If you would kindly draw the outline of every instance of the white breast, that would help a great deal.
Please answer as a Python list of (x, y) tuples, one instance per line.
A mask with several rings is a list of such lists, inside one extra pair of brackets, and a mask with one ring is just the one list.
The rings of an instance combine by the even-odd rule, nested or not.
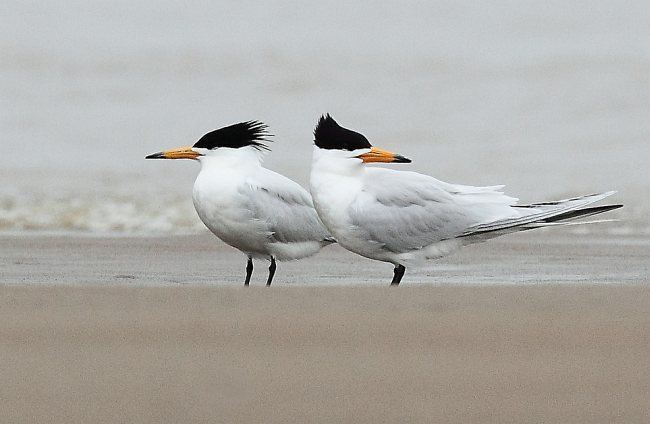
[(369, 258), (391, 262), (394, 255), (388, 254), (375, 242), (366, 239), (357, 231), (350, 212), (352, 205), (367, 196), (363, 191), (363, 176), (364, 170), (361, 160), (350, 159), (346, 153), (334, 150), (326, 150), (315, 147), (310, 177), (310, 188), (316, 210), (325, 225), (340, 245), (353, 252)]
[(460, 247), (463, 243), (456, 239), (450, 240), (447, 234), (453, 233), (454, 227), (464, 228), (463, 221), (473, 222), (450, 199), (450, 194), (435, 187), (435, 180), (430, 181), (425, 176), (415, 178), (413, 173), (398, 172), (381, 168), (367, 168), (359, 161), (350, 157), (350, 152), (326, 151), (315, 148), (310, 185), (316, 209), (323, 222), (340, 244), (348, 250), (369, 258), (403, 265), (422, 262), (426, 259), (444, 256)]
[(202, 222), (218, 237), (226, 243), (242, 251), (247, 255), (268, 257), (266, 246), (268, 234), (263, 223), (255, 220), (249, 207), (250, 199), (242, 186), (245, 182), (245, 175), (241, 170), (227, 173), (225, 169), (203, 166), (194, 184), (193, 195), (194, 206)]
[(241, 148), (215, 152), (209, 157), (202, 157), (202, 169), (194, 184), (193, 197), (195, 207), (200, 218), (213, 233), (228, 244), (242, 251), (248, 256), (268, 258), (273, 257), (279, 260), (299, 259), (317, 253), (321, 247), (331, 242), (331, 238), (316, 214), (309, 193), (299, 185), (288, 178), (262, 167), (258, 157), (250, 157), (250, 153)]

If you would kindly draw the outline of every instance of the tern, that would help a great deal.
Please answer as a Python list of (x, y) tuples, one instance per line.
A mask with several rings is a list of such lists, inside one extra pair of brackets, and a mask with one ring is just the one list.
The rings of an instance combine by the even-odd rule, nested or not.
[(445, 256), (466, 245), (484, 241), (502, 235), (546, 226), (565, 225), (577, 218), (590, 216), (618, 208), (623, 205), (588, 206), (616, 192), (608, 192), (555, 201), (521, 205), (516, 204), (518, 199), (505, 195), (501, 190), (504, 186), (477, 187), (447, 183), (420, 173), (365, 166), (372, 163), (407, 163), (411, 161), (403, 156), (372, 146), (366, 137), (359, 133), (342, 127), (329, 114), (321, 117), (314, 131), (314, 145), (310, 179), (310, 188), (316, 210), (322, 221), (340, 245), (349, 250), (365, 257), (394, 264), (394, 274), (391, 285), (398, 285), (404, 275), (406, 266)]
[(334, 242), (320, 220), (314, 208), (310, 194), (297, 183), (262, 166), (263, 154), (269, 150), (267, 126), (257, 121), (248, 121), (221, 128), (205, 134), (193, 145), (151, 154), (145, 159), (190, 159), (199, 161), (202, 167), (193, 185), (193, 203), (200, 218), (209, 230), (224, 242), (244, 253), (248, 259), (246, 269), (245, 286), (249, 285), (253, 269), (253, 258), (270, 260), (267, 287), (272, 283), (276, 268), (276, 261), (300, 259), (317, 253), (323, 246)]

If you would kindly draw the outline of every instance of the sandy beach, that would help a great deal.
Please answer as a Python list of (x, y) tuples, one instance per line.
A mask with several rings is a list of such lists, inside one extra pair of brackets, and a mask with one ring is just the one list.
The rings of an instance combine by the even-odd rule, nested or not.
[(0, 243), (3, 271), (0, 292), (0, 415), (6, 423), (130, 422), (147, 423), (233, 422), (258, 423), (311, 422), (500, 422), (645, 423), (650, 415), (650, 314), (650, 288), (643, 284), (648, 274), (648, 245), (645, 239), (560, 235), (550, 232), (535, 237), (513, 237), (470, 249), (407, 275), (401, 288), (386, 287), (391, 269), (332, 247), (306, 261), (280, 265), (276, 287), (263, 288), (265, 265), (259, 263), (252, 288), (240, 287), (243, 256), (205, 236), (157, 239), (66, 237), (55, 236), (3, 237)]

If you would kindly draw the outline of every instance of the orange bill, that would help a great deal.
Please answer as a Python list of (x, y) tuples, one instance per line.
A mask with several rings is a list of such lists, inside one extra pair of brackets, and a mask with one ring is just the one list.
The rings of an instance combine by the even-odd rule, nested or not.
[(203, 155), (195, 151), (189, 146), (185, 146), (174, 149), (156, 153), (146, 156), (145, 159), (195, 159)]
[(392, 152), (375, 147), (372, 147), (370, 152), (362, 154), (356, 157), (361, 158), (364, 163), (382, 162), (387, 163), (410, 163), (411, 160), (400, 155)]

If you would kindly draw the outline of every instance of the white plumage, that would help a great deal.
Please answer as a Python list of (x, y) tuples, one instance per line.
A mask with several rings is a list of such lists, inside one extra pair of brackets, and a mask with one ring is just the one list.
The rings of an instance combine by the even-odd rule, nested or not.
[(310, 194), (297, 183), (262, 166), (262, 159), (268, 139), (265, 125), (255, 120), (236, 124), (207, 133), (191, 147), (183, 147), (149, 155), (146, 159), (191, 159), (201, 161), (201, 170), (194, 183), (193, 200), (195, 208), (202, 222), (220, 239), (243, 252), (248, 257), (245, 285), (249, 284), (253, 269), (253, 258), (270, 260), (270, 264), (267, 285), (271, 284), (276, 268), (276, 260), (290, 260), (303, 258), (317, 253), (323, 246), (333, 242), (314, 209)]
[(506, 195), (500, 191), (504, 186), (476, 187), (446, 183), (422, 174), (367, 166), (365, 162), (390, 162), (392, 157), (403, 163), (408, 159), (372, 147), (362, 135), (340, 127), (330, 116), (322, 117), (316, 130), (316, 143), (314, 147), (310, 181), (310, 188), (316, 209), (323, 222), (340, 244), (348, 250), (369, 258), (392, 263), (396, 268), (393, 283), (398, 285), (406, 265), (418, 264), (426, 260), (445, 256), (465, 245), (486, 240), (504, 234), (558, 223), (620, 207), (616, 205), (584, 209), (585, 207), (614, 193), (610, 192), (560, 201), (528, 205), (516, 205), (517, 199)]
[(194, 184), (193, 199), (196, 210), (203, 223), (220, 239), (241, 251), (249, 257), (264, 259), (293, 260), (313, 255), (332, 240), (315, 212), (310, 194), (294, 181), (261, 166), (261, 152), (253, 147), (244, 147), (236, 149), (221, 148), (208, 152), (199, 158), (201, 170)]

